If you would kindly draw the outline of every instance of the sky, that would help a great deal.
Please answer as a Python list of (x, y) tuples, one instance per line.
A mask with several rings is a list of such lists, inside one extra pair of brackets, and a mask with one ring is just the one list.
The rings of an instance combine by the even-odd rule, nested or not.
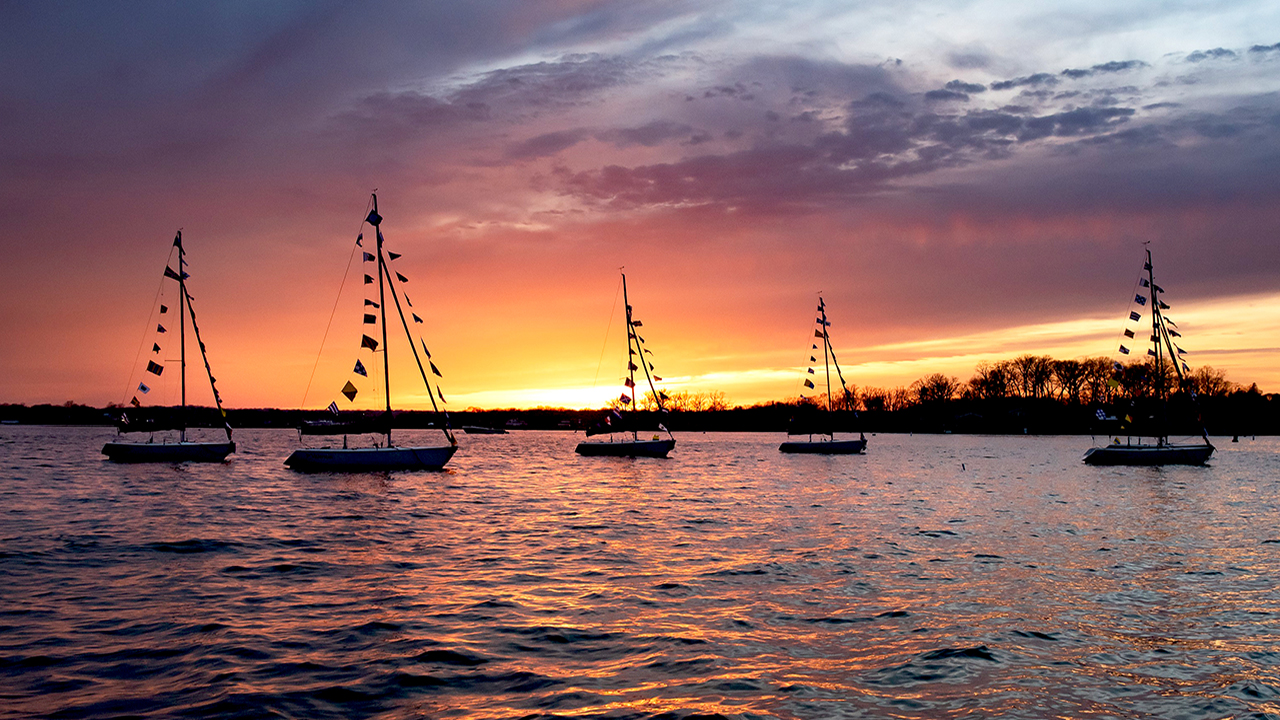
[[(161, 275), (175, 230), (182, 229), (201, 332), (228, 407), (379, 407), (378, 378), (352, 376), (353, 362), (382, 363), (360, 345), (364, 291), (353, 243), (376, 188), (387, 248), (396, 252), (451, 409), (547, 406), (594, 407), (617, 395), (625, 368), (619, 269), (667, 389), (723, 392), (733, 404), (795, 397), (805, 376), (817, 294), (824, 296), (845, 378), (857, 386), (898, 386), (935, 371), (967, 379), (977, 363), (1028, 353), (1114, 357), (1148, 247), (1192, 366), (1209, 365), (1272, 393), (1280, 388), (1280, 3), (1268, 2), (706, 2), (497, 1), (467, 2), (0, 3), (0, 214), (5, 226), (0, 278), (0, 403), (124, 402), (136, 394), (152, 341)], [(396, 407), (429, 407), (408, 347), (391, 333), (391, 386)], [(188, 358), (193, 402), (210, 402), (197, 358)], [(174, 401), (173, 371), (144, 400)], [(350, 379), (362, 390), (353, 404), (337, 392)], [(161, 359), (172, 367), (177, 345), (167, 341)]]

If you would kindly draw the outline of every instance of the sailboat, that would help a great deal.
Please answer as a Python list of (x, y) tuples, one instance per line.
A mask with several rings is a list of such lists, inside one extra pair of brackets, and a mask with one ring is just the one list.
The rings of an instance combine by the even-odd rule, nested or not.
[(587, 437), (609, 434), (609, 441), (583, 441), (576, 446), (576, 453), (587, 456), (645, 457), (666, 457), (675, 447), (675, 439), (661, 423), (657, 428), (667, 434), (666, 439), (655, 433), (650, 440), (641, 440), (639, 434), (635, 375), (638, 370), (643, 370), (643, 379), (647, 384), (655, 404), (660, 412), (666, 412), (662, 405), (665, 395), (655, 387), (654, 382), (662, 379), (652, 374), (653, 366), (644, 355), (651, 352), (644, 347), (644, 340), (636, 330), (643, 324), (634, 318), (627, 291), (625, 272), (622, 276), (622, 286), (625, 311), (625, 326), (628, 344), (628, 376), (625, 382), (626, 389), (618, 400), (627, 407), (625, 414), (613, 410), (599, 423), (586, 430)]
[[(1173, 443), (1169, 441), (1164, 417), (1160, 417), (1152, 435), (1154, 443), (1142, 444), (1142, 438), (1130, 436), (1122, 444), (1118, 437), (1109, 445), (1090, 448), (1083, 457), (1084, 462), (1091, 465), (1203, 465), (1215, 450), (1202, 423), (1199, 429), (1203, 442)], [(1149, 299), (1152, 316), (1152, 349), (1148, 350), (1148, 356), (1154, 358), (1154, 365), (1158, 373), (1165, 365), (1166, 355), (1181, 385), (1189, 368), (1181, 359), (1182, 350), (1175, 345), (1172, 337), (1180, 337), (1180, 333), (1169, 326), (1173, 323), (1162, 314), (1169, 306), (1160, 300), (1159, 295), (1164, 290), (1155, 283), (1151, 253), (1148, 247), (1144, 269), (1148, 275), (1139, 282), (1149, 288), (1148, 297), (1138, 294), (1133, 300), (1143, 306)], [(1165, 382), (1157, 380), (1156, 384), (1159, 403), (1167, 415), (1168, 393)], [(1134, 310), (1129, 317), (1135, 321), (1140, 319), (1140, 314)], [(1121, 344), (1121, 352), (1128, 354), (1128, 349)], [(1133, 332), (1126, 329), (1126, 336), (1133, 337)]]
[[(149, 432), (153, 434), (147, 442), (133, 442), (119, 441), (106, 443), (101, 452), (113, 461), (131, 463), (154, 462), (223, 462), (235, 449), (231, 427), (226, 422), (226, 414), (210, 368), (205, 344), (201, 339), (186, 282), (188, 276), (181, 231), (179, 229), (173, 243), (178, 255), (178, 270), (174, 271), (166, 262), (164, 278), (177, 280), (179, 291), (179, 327), (181, 402), (176, 419), (144, 418), (129, 411), (122, 413), (117, 426), (119, 432)], [(226, 435), (226, 442), (195, 442), (187, 440), (186, 330), (188, 315), (201, 354), (217, 408), (221, 414)], [(178, 442), (155, 442), (154, 432), (162, 430), (178, 430)], [(159, 377), (165, 368), (162, 364), (152, 360), (148, 362), (147, 372)], [(138, 392), (148, 393), (149, 389), (144, 380), (138, 387)], [(136, 408), (142, 405), (135, 394), (130, 403)], [(159, 354), (161, 348), (158, 342), (153, 342), (153, 353)], [(162, 325), (157, 325), (157, 333), (167, 332)], [(167, 307), (161, 304), (161, 315), (167, 314)]]
[[(343, 447), (299, 448), (284, 461), (286, 466), (299, 471), (365, 472), (399, 470), (441, 470), (457, 451), (457, 442), (446, 418), (441, 428), (448, 443), (434, 446), (395, 446), (392, 441), (392, 413), (389, 383), (389, 349), (387, 338), (386, 295), (390, 294), (434, 410), (439, 414), (440, 408), (409, 328), (401, 302), (402, 292), (398, 292), (392, 278), (405, 282), (406, 278), (390, 269), (387, 259), (400, 257), (395, 253), (384, 253), (384, 240), (381, 228), (383, 217), (379, 214), (377, 196), (372, 194), (372, 209), (364, 221), (373, 227), (376, 239), (376, 254), (363, 253), (365, 261), (377, 263), (377, 301), (366, 298), (364, 306), (378, 310), (378, 316), (366, 312), (364, 319), (369, 325), (380, 318), (385, 409), (380, 418), (371, 422), (353, 421), (331, 421), (306, 424), (301, 429), (302, 435), (344, 435)], [(374, 432), (385, 435), (385, 443), (363, 448), (347, 448), (346, 434)], [(361, 345), (377, 352), (378, 342), (365, 334)], [(349, 381), (343, 390), (349, 400), (354, 398), (356, 389)], [(434, 374), (439, 374), (423, 341), (422, 349)], [(363, 363), (356, 361), (356, 373), (367, 376)], [(363, 231), (357, 238), (357, 245), (362, 246)], [(366, 275), (366, 284), (373, 284), (373, 277)], [(330, 404), (330, 410), (337, 413), (337, 405)], [(412, 313), (415, 323), (422, 321)]]
[[(817, 323), (813, 338), (822, 340), (824, 375), (826, 386), (826, 403), (821, 418), (809, 418), (801, 425), (793, 422), (788, 429), (788, 436), (808, 435), (808, 441), (784, 441), (779, 448), (780, 452), (789, 453), (832, 454), (857, 454), (865, 452), (867, 442), (864, 434), (855, 440), (836, 440), (835, 436), (832, 403), (831, 365), (834, 363), (842, 391), (847, 394), (846, 385), (831, 343), (829, 329), (830, 325), (825, 308), (825, 301), (819, 296)], [(813, 380), (806, 376), (804, 386), (809, 389), (816, 389)], [(816, 375), (814, 368), (809, 366), (806, 375)], [(816, 355), (810, 355), (810, 363), (816, 362)], [(817, 351), (816, 341), (810, 349)]]

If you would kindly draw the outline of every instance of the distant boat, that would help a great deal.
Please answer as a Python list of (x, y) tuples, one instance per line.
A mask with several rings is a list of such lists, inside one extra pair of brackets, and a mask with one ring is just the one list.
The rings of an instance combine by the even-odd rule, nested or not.
[(610, 435), (608, 441), (583, 441), (576, 446), (576, 453), (586, 456), (646, 457), (666, 457), (675, 447), (675, 439), (660, 422), (656, 428), (668, 436), (663, 439), (656, 431), (650, 440), (642, 440), (639, 436), (636, 388), (636, 371), (643, 371), (642, 379), (647, 385), (658, 410), (665, 413), (662, 403), (666, 396), (656, 388), (653, 382), (662, 380), (652, 374), (653, 365), (644, 355), (651, 352), (645, 348), (643, 339), (635, 329), (643, 324), (633, 318), (633, 310), (628, 298), (625, 273), (622, 282), (628, 350), (626, 389), (619, 399), (626, 407), (625, 415), (612, 410), (600, 423), (586, 429), (586, 436)]
[[(859, 439), (836, 440), (832, 404), (831, 364), (835, 365), (842, 392), (847, 394), (843, 377), (829, 335), (830, 322), (827, 317), (824, 300), (819, 297), (814, 338), (823, 340), (824, 379), (826, 388), (826, 407), (814, 414), (793, 419), (788, 428), (788, 436), (808, 435), (808, 441), (786, 441), (779, 446), (779, 451), (785, 453), (830, 454), (858, 454), (864, 452), (867, 444), (865, 436), (860, 433)], [(807, 370), (804, 386), (809, 389), (817, 389), (811, 376), (817, 376), (812, 365)], [(810, 354), (809, 363), (816, 363), (816, 355)], [(815, 341), (810, 349), (816, 351), (818, 346)]]
[[(1142, 436), (1127, 435), (1123, 444), (1117, 435), (1110, 445), (1090, 448), (1081, 459), (1091, 465), (1198, 465), (1206, 463), (1215, 450), (1202, 423), (1200, 427), (1202, 442), (1174, 443), (1168, 440), (1166, 417), (1159, 417), (1151, 434)], [(1141, 282), (1149, 287), (1149, 296), (1138, 295), (1134, 300), (1144, 306), (1149, 298), (1152, 316), (1152, 347), (1147, 356), (1154, 358), (1154, 368), (1163, 368), (1167, 356), (1180, 383), (1185, 379), (1184, 371), (1189, 371), (1189, 367), (1179, 358), (1182, 352), (1172, 340), (1181, 333), (1169, 327), (1171, 323), (1162, 312), (1169, 307), (1158, 296), (1164, 290), (1155, 283), (1151, 254), (1147, 248), (1144, 269), (1148, 275)], [(1167, 415), (1168, 393), (1163, 381), (1156, 384), (1162, 415)], [(1141, 437), (1150, 437), (1154, 442), (1143, 445)], [(1131, 318), (1137, 320), (1141, 314), (1131, 311)], [(1128, 338), (1133, 336), (1132, 331), (1125, 331)], [(1121, 350), (1127, 354), (1128, 350), (1122, 345)]]
[(489, 427), (483, 426), (469, 426), (462, 426), (462, 430), (468, 434), (490, 434), (494, 435), (501, 434), (507, 434), (506, 430), (502, 428)]
[[(372, 209), (365, 221), (374, 228), (376, 240), (376, 254), (363, 253), (365, 261), (377, 263), (378, 301), (366, 298), (365, 306), (377, 308), (379, 316), (365, 313), (365, 324), (372, 324), (379, 318), (381, 327), (385, 411), (378, 420), (322, 421), (304, 424), (300, 431), (302, 435), (344, 435), (343, 447), (303, 448), (294, 451), (285, 462), (286, 466), (298, 471), (363, 472), (399, 470), (441, 470), (457, 451), (457, 442), (446, 420), (442, 429), (449, 444), (436, 446), (396, 447), (392, 442), (392, 415), (389, 385), (389, 347), (387, 341), (386, 295), (389, 291), (434, 409), (440, 411), (433, 391), (401, 305), (401, 298), (392, 279), (393, 274), (403, 283), (406, 279), (398, 273), (393, 273), (387, 263), (380, 226), (383, 219), (378, 212), (377, 197), (375, 193), (372, 197)], [(347, 434), (370, 432), (385, 434), (385, 445), (365, 448), (347, 448)], [(378, 342), (366, 335), (361, 345), (377, 352)], [(424, 343), (422, 349), (433, 372), (439, 374)], [(349, 382), (343, 393), (349, 392), (349, 399), (354, 398), (356, 388)], [(364, 366), (357, 360), (357, 373), (367, 375)], [(366, 284), (372, 284), (373, 277), (366, 275)], [(362, 246), (362, 233), (357, 239), (357, 245)], [(336, 402), (329, 409), (337, 412)], [(392, 260), (400, 255), (391, 252)], [(414, 315), (414, 322), (421, 321)]]
[[(181, 402), (176, 418), (147, 417), (139, 410), (123, 412), (117, 422), (118, 433), (149, 432), (153, 436), (146, 442), (131, 442), (119, 441), (106, 443), (101, 452), (112, 461), (128, 463), (163, 462), (223, 462), (235, 449), (231, 427), (226, 422), (226, 414), (209, 365), (205, 343), (201, 340), (195, 314), (186, 285), (188, 275), (181, 230), (173, 240), (173, 247), (177, 248), (179, 270), (175, 271), (166, 264), (164, 278), (176, 280), (179, 290), (179, 327)], [(226, 442), (193, 442), (187, 440), (187, 404), (185, 335), (188, 313), (217, 407), (222, 417), (226, 438)], [(155, 431), (177, 430), (178, 442), (155, 442)], [(146, 370), (159, 378), (165, 366), (151, 359)], [(138, 385), (138, 392), (145, 394), (149, 392), (148, 386), (143, 382)], [(136, 408), (141, 408), (141, 403), (135, 393), (130, 403)], [(153, 353), (159, 354), (161, 348), (158, 342), (153, 342)], [(167, 307), (161, 304), (161, 316), (167, 314)], [(159, 333), (166, 332), (162, 324), (156, 328)]]

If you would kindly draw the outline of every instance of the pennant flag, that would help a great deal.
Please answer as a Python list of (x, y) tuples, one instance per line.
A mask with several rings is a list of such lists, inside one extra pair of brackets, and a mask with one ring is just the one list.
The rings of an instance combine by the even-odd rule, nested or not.
[(619, 399), (621, 403), (627, 404), (631, 404), (631, 398), (625, 394), (622, 394)]
[[(660, 399), (664, 400), (668, 400), (669, 398), (664, 392), (660, 391), (658, 392)], [(663, 429), (664, 431), (666, 430), (660, 423), (659, 427)]]
[(339, 409), (336, 401), (331, 402), (327, 409), (331, 413), (335, 415), (339, 415)]
[(1177, 324), (1172, 319), (1165, 317), (1162, 319), (1167, 323), (1175, 326), (1175, 328)]
[(808, 371), (807, 369), (808, 374), (815, 374), (815, 372), (813, 368), (808, 368)]
[(1152, 266), (1150, 262), (1145, 262), (1143, 268), (1145, 270), (1150, 271), (1152, 270)]
[(1113, 378), (1109, 378), (1107, 381), (1107, 386), (1113, 389), (1118, 388), (1120, 384), (1117, 380)]
[(814, 343), (811, 347), (811, 349), (817, 349), (817, 345), (815, 344)]
[(626, 378), (624, 381), (624, 385), (628, 387), (634, 388), (636, 386), (635, 385), (634, 381), (630, 378)]
[(1115, 371), (1119, 371), (1123, 370), (1124, 366), (1118, 361), (1113, 361), (1113, 368)]
[(393, 252), (388, 251), (389, 258), (394, 261), (395, 260), (402, 256), (401, 254)]
[(379, 229), (376, 234), (379, 242), (380, 243), (384, 242), (384, 237), (382, 233), (381, 233)]
[(1133, 418), (1131, 414), (1126, 414), (1124, 418), (1126, 422), (1132, 422)]
[(365, 334), (362, 338), (361, 346), (362, 348), (366, 347), (376, 352), (378, 346), (378, 342), (374, 339), (366, 335)]
[(184, 272), (181, 273), (181, 279), (184, 280), (189, 278), (190, 277), (189, 273), (188, 273), (184, 271)]
[(150, 388), (144, 384), (146, 383), (140, 383), (138, 387), (139, 391), (145, 394), (149, 393)]
[(167, 331), (164, 327), (163, 325), (159, 324), (157, 326), (157, 332), (160, 333), (166, 333)]
[(1186, 354), (1187, 351), (1183, 350), (1182, 348), (1178, 347), (1175, 345), (1176, 350), (1179, 355)]
[(1167, 329), (1168, 334), (1172, 336), (1173, 337), (1181, 337), (1181, 334), (1179, 332), (1175, 330)]
[(135, 396), (131, 398), (130, 402), (133, 406), (138, 407), (140, 407), (140, 403), (136, 396)]
[(1181, 364), (1184, 371), (1185, 372), (1189, 372), (1189, 367), (1185, 362)]
[(652, 351), (646, 348), (642, 351), (651, 355), (653, 354)]
[(367, 372), (361, 361), (358, 359), (354, 367), (353, 372), (362, 376), (367, 377)]
[(1150, 283), (1148, 279), (1144, 278), (1143, 277), (1140, 281), (1141, 287), (1147, 288), (1150, 287)]
[(1100, 408), (1096, 410), (1096, 415), (1099, 420), (1105, 420), (1106, 418), (1105, 411)]
[(363, 320), (364, 324), (376, 324), (377, 317), (373, 314), (367, 314), (367, 313), (363, 315)]
[(1135, 334), (1133, 330), (1127, 329), (1125, 330), (1124, 331), (1124, 336), (1128, 338), (1134, 338)]
[(811, 389), (815, 388), (815, 386), (811, 380), (807, 379), (804, 382), (804, 386)]
[(429, 359), (431, 358), (431, 354), (425, 344), (425, 340), (420, 339), (421, 344), (424, 352)]
[(414, 313), (411, 312), (411, 315), (415, 323), (419, 324), (423, 324), (423, 320), (418, 316)]
[(447, 401), (441, 389), (437, 386), (436, 391), (437, 393), (440, 397), (442, 403), (448, 402)]
[(1158, 301), (1158, 305), (1161, 310), (1164, 310), (1171, 309), (1169, 305), (1162, 301)]
[(810, 362), (816, 362), (816, 357), (815, 357), (811, 355), (810, 360)]
[(1130, 353), (1130, 350), (1126, 347), (1122, 345), (1121, 345), (1119, 349), (1119, 350), (1122, 354), (1126, 354), (1126, 355)]
[(363, 252), (363, 262), (372, 262), (376, 259), (374, 255), (367, 252)]
[(356, 242), (357, 246), (362, 247), (363, 234), (361, 232), (357, 237)]
[(820, 330), (815, 330), (815, 334), (814, 336), (818, 338), (823, 338), (824, 336), (822, 331)]
[(639, 370), (639, 367), (634, 364), (633, 362), (629, 362), (628, 365), (628, 370), (631, 371), (635, 371)]
[[(366, 219), (366, 222), (376, 227), (380, 224), (382, 217), (378, 215), (376, 211), (371, 210), (369, 214)], [(379, 230), (378, 234), (380, 239), (381, 234)]]
[(407, 283), (408, 279), (400, 273), (396, 272), (395, 274), (398, 280), (403, 283)]
[(654, 381), (659, 382), (663, 381), (663, 378), (660, 377), (655, 375), (656, 376), (653, 376)]
[(164, 273), (164, 277), (173, 278), (171, 279), (179, 280), (180, 278), (178, 274), (166, 265)]
[(1156, 357), (1156, 353), (1154, 349), (1148, 349), (1147, 351), (1147, 355), (1152, 357)]
[(163, 370), (163, 366), (158, 364), (153, 361), (149, 361), (146, 371), (158, 376), (162, 374)]
[(375, 301), (368, 299), (364, 299), (364, 306), (371, 306), (375, 308), (380, 308), (380, 305)]
[(429, 365), (433, 373), (438, 377), (443, 377), (441, 372), (439, 370), (434, 364), (434, 363), (429, 360)]
[(364, 276), (364, 284), (373, 284), (374, 280), (370, 275), (366, 274)]
[(648, 364), (649, 369), (651, 372), (655, 369), (653, 364), (651, 363)]
[(1165, 291), (1160, 286), (1156, 285), (1153, 286), (1157, 293), (1164, 293)]
[(160, 309), (160, 313), (163, 314), (167, 313), (167, 306), (163, 304), (161, 304)]
[(1135, 295), (1134, 301), (1140, 305), (1145, 305), (1147, 300), (1146, 296), (1140, 295)]
[(641, 321), (637, 320), (636, 320), (632, 322), (633, 327), (642, 327), (643, 325)]
[(1136, 312), (1131, 312), (1129, 316), (1131, 321), (1141, 321), (1141, 315)]
[(407, 305), (411, 307), (413, 306), (407, 294), (405, 294), (404, 297)]
[(161, 347), (157, 343), (153, 343), (153, 353), (158, 353), (161, 351)]
[(349, 401), (353, 401), (358, 392), (358, 390), (352, 382), (348, 381), (341, 391), (343, 395), (347, 397)]
[(629, 355), (630, 356), (635, 357), (633, 356), (637, 355), (636, 351), (632, 348), (628, 347)]

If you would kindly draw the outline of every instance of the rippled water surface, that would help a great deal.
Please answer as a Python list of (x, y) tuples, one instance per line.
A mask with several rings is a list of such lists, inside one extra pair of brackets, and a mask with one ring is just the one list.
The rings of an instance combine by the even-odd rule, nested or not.
[(99, 459), (106, 429), (0, 427), (0, 717), (524, 718), (549, 716), (631, 718), (1261, 717), (1280, 712), (1280, 513), (1277, 508), (1280, 444), (1274, 439), (1224, 441), (1209, 468), (1092, 468), (1079, 463), (1089, 438), (873, 435), (865, 457), (781, 456), (779, 434), (684, 434), (668, 461), (576, 457), (570, 433), (517, 432), (506, 436), (466, 436), (448, 472), (337, 476), (296, 474), (281, 465), (296, 438), (288, 431), (239, 431), (240, 452), (224, 465), (117, 466)]

